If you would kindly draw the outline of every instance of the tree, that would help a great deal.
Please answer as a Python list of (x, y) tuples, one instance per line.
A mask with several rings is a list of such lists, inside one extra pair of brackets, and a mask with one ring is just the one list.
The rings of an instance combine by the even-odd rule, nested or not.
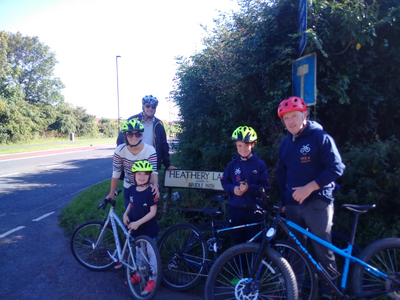
[(99, 121), (98, 125), (99, 131), (103, 136), (108, 137), (117, 137), (118, 133), (118, 125), (116, 121), (113, 121), (113, 123), (110, 119), (102, 118)]
[(61, 90), (64, 86), (60, 79), (53, 77), (54, 68), (56, 63), (55, 53), (50, 51), (50, 48), (39, 41), (38, 37), (33, 37), (23, 36), (19, 33), (15, 34), (9, 33), (7, 41), (7, 58), (11, 71), (6, 82), (2, 82), (6, 87), (13, 84), (21, 87), (25, 95), (25, 100), (32, 104), (56, 104), (63, 101)]
[(74, 133), (78, 135), (92, 137), (97, 135), (97, 127), (95, 123), (95, 116), (88, 114), (85, 109), (79, 106), (75, 108), (70, 104), (65, 103), (60, 89), (65, 88), (60, 79), (52, 76), (56, 62), (55, 53), (51, 52), (49, 47), (40, 42), (38, 37), (24, 37), (20, 33), (14, 34), (0, 31), (0, 118), (1, 122), (0, 129), (0, 142), (17, 141), (45, 134), (48, 129), (56, 131), (61, 134)]
[[(272, 149), (264, 146), (280, 143), (283, 132), (275, 110), (281, 100), (291, 95), (292, 63), (297, 58), (298, 40), (297, 25), (298, 1), (290, 0), (275, 1), (240, 1), (241, 11), (230, 16), (221, 16), (214, 29), (204, 41), (206, 49), (188, 58), (177, 58), (179, 68), (176, 77), (176, 89), (173, 94), (174, 100), (180, 109), (183, 130), (180, 136), (181, 142), (182, 158), (195, 166), (221, 167), (227, 163), (232, 152), (229, 141), (230, 135), (237, 126), (246, 125), (254, 127), (259, 134), (259, 150), (273, 162), (277, 159)], [(400, 102), (394, 100), (400, 91), (400, 69), (396, 67), (399, 61), (400, 39), (399, 6), (397, 1), (337, 1), (315, 0), (308, 10), (308, 43), (304, 53), (317, 52), (317, 75), (318, 99), (314, 117), (332, 134), (339, 144), (373, 141), (378, 136), (382, 139), (400, 135), (395, 124), (399, 123)], [(203, 132), (214, 132), (211, 136)]]
[(75, 118), (77, 119), (78, 123), (76, 134), (80, 136), (94, 137), (97, 136), (98, 130), (97, 126), (95, 122), (95, 116), (87, 113), (85, 108), (81, 107), (78, 106), (74, 111)]
[[(175, 81), (176, 88), (172, 93), (175, 103), (179, 106), (182, 122), (182, 131), (179, 135), (179, 165), (187, 169), (223, 170), (235, 152), (230, 139), (233, 130), (239, 126), (246, 125), (253, 127), (258, 133), (257, 155), (267, 163), (272, 181), (272, 198), (276, 198), (278, 193), (274, 176), (277, 159), (277, 149), (285, 133), (277, 114), (278, 103), (292, 94), (292, 64), (298, 57), (298, 34), (297, 19), (299, 1), (295, 0), (257, 1), (240, 1), (241, 10), (233, 15), (222, 15), (215, 23), (215, 27), (204, 41), (205, 49), (187, 58), (176, 58), (179, 65)], [(397, 183), (399, 178), (395, 158), (399, 157), (398, 141), (400, 134), (398, 130), (400, 103), (397, 99), (400, 92), (400, 20), (399, 2), (395, 0), (339, 0), (314, 0), (308, 10), (307, 46), (304, 54), (317, 52), (317, 105), (311, 114), (336, 140), (345, 162), (351, 172), (343, 176), (341, 180), (348, 180), (350, 185), (344, 184), (338, 199), (352, 203), (362, 200), (372, 201), (374, 195), (389, 202), (386, 207), (397, 207), (400, 203), (391, 183), (381, 188), (385, 178)], [(354, 164), (354, 157), (362, 155), (358, 162), (366, 162), (378, 149), (381, 155), (371, 164)], [(380, 216), (381, 222), (376, 228), (386, 228), (390, 225), (385, 222), (394, 218)], [(398, 223), (391, 234), (398, 234), (400, 227)], [(377, 170), (382, 170), (383, 176), (376, 176)], [(381, 236), (387, 232), (370, 232)], [(380, 220), (378, 216), (371, 214), (373, 220)], [(355, 184), (360, 177), (365, 183)]]
[(62, 134), (68, 134), (77, 132), (77, 128), (79, 128), (79, 123), (74, 114), (74, 109), (72, 104), (67, 103), (63, 103), (58, 105), (57, 110), (57, 115), (55, 123), (51, 124), (50, 127), (52, 130), (56, 130)]

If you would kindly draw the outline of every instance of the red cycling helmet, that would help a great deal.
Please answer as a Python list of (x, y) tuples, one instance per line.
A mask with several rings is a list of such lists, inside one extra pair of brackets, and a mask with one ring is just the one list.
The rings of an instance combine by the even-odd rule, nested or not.
[(307, 112), (307, 107), (304, 101), (304, 100), (299, 97), (295, 96), (293, 96), (286, 99), (285, 99), (279, 104), (278, 109), (278, 115), (281, 120), (283, 116), (283, 115), (289, 112), (297, 111), (306, 112)]

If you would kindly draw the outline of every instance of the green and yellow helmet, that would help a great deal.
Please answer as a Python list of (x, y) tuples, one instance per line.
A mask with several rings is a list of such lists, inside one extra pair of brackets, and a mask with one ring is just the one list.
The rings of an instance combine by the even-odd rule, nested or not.
[(232, 140), (236, 141), (240, 141), (248, 143), (253, 143), (257, 142), (257, 135), (255, 131), (252, 127), (244, 126), (239, 126), (232, 134)]
[(132, 171), (133, 173), (140, 172), (153, 172), (153, 168), (151, 164), (147, 161), (136, 161), (132, 167)]
[(121, 130), (124, 133), (128, 131), (137, 131), (142, 132), (144, 131), (144, 127), (140, 121), (136, 120), (128, 120), (122, 125)]

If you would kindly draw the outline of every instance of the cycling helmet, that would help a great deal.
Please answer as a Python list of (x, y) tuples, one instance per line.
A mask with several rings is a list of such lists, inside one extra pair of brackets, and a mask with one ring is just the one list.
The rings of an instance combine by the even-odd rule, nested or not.
[(133, 173), (140, 172), (153, 172), (153, 168), (151, 164), (147, 161), (136, 161), (132, 167), (132, 171)]
[(127, 120), (122, 126), (121, 131), (124, 133), (128, 131), (137, 131), (142, 132), (144, 131), (144, 127), (140, 121), (136, 120)]
[(142, 103), (143, 105), (147, 103), (149, 103), (153, 105), (158, 105), (158, 99), (155, 97), (151, 95), (146, 95), (146, 96), (142, 98)]
[(240, 141), (248, 143), (252, 143), (257, 141), (257, 135), (255, 131), (252, 127), (245, 126), (241, 126), (236, 129), (235, 130), (232, 135), (232, 140), (236, 141)]
[(286, 99), (285, 99), (279, 104), (278, 109), (278, 115), (281, 120), (283, 116), (283, 115), (289, 112), (297, 111), (306, 112), (307, 112), (307, 107), (304, 101), (304, 100), (299, 97), (295, 96), (293, 96)]

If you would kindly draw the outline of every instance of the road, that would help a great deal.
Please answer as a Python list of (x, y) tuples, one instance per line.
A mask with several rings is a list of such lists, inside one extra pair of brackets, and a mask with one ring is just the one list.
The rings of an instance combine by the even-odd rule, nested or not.
[[(89, 147), (70, 148), (16, 155), (0, 155), (0, 236), (0, 299), (125, 299), (130, 298), (130, 292), (126, 286), (124, 269), (101, 272), (95, 272), (85, 269), (74, 260), (70, 250), (69, 240), (64, 234), (63, 229), (58, 226), (58, 216), (62, 208), (69, 203), (77, 194), (93, 185), (109, 178), (111, 174), (112, 155), (115, 145), (94, 145)], [(203, 298), (202, 285), (186, 293), (174, 292), (162, 287), (155, 299), (198, 300)]]

